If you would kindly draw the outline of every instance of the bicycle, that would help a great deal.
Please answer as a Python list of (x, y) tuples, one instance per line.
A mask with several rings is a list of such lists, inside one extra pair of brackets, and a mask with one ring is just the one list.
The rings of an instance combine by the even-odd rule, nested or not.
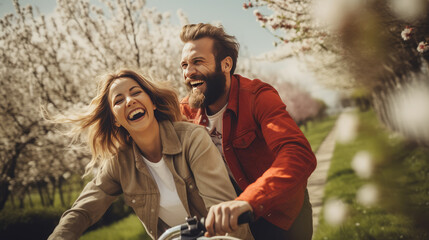
[[(205, 222), (205, 218), (201, 218), (199, 221), (196, 217), (188, 217), (185, 224), (175, 226), (168, 229), (160, 236), (159, 240), (213, 240), (217, 239), (232, 240), (241, 240), (231, 236), (221, 236), (205, 237), (204, 234), (206, 230), (204, 222)], [(238, 224), (249, 223), (253, 221), (253, 214), (250, 210), (240, 215), (238, 219)]]

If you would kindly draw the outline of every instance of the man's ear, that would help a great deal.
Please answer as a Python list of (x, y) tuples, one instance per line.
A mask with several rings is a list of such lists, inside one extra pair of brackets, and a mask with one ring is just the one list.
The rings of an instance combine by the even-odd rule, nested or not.
[(221, 63), (222, 68), (222, 72), (226, 73), (230, 73), (231, 70), (233, 65), (233, 61), (231, 57), (229, 56), (228, 56), (222, 60)]

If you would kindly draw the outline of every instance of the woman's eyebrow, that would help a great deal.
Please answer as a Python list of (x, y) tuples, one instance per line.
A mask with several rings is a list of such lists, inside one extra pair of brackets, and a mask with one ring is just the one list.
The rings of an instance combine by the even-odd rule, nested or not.
[(135, 88), (141, 87), (139, 86), (133, 86), (128, 90), (130, 91), (134, 89)]

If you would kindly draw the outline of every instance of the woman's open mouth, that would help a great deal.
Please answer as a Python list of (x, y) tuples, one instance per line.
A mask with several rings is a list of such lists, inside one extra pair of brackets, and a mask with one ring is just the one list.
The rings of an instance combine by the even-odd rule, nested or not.
[(128, 118), (129, 120), (133, 121), (137, 120), (141, 118), (146, 114), (146, 110), (142, 109), (143, 108), (139, 108), (134, 110), (129, 113)]

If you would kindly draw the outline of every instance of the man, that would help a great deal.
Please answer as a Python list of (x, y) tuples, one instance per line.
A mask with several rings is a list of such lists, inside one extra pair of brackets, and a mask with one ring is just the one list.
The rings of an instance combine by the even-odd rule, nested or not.
[(234, 73), (236, 66), (239, 45), (234, 37), (225, 33), (223, 28), (201, 23), (183, 26), (180, 37), (185, 44), (183, 48), (181, 64), (185, 83), (191, 93), (181, 101), (181, 111), (190, 121), (207, 127), (212, 138), (224, 157), (233, 183), (239, 196), (235, 200), (222, 203), (211, 208), (206, 220), (207, 236), (220, 235), (237, 229), (237, 216), (248, 210), (252, 211), (256, 219), (250, 226), (255, 239), (312, 239), (312, 213), (306, 188), (308, 178), (316, 166), (316, 159), (307, 140), (288, 113), (276, 90), (269, 85), (257, 79), (251, 80)]

